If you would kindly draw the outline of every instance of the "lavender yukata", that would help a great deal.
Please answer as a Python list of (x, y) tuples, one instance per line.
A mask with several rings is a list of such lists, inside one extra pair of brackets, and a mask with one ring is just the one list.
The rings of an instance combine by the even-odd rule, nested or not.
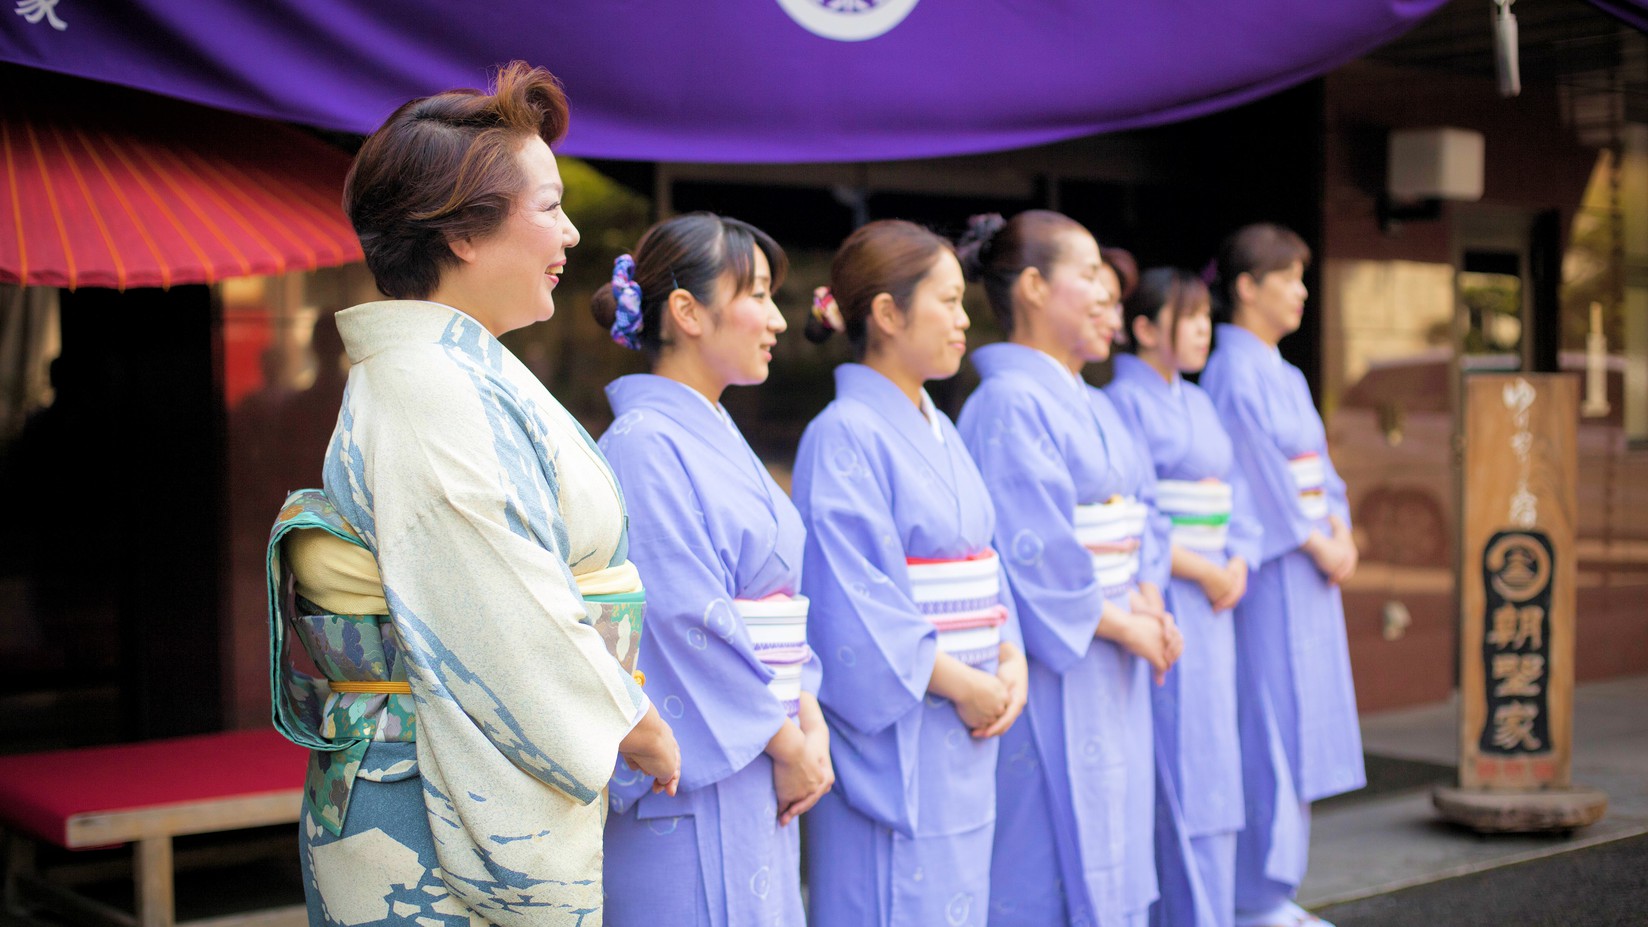
[(1134, 530), (1139, 561), (1120, 578), (1102, 575), (1078, 524), (1084, 512), (1150, 495), (1153, 485), (1148, 460), (1135, 445), (1108, 400), (1043, 352), (1011, 343), (980, 348), (972, 358), (984, 380), (964, 406), (959, 428), (982, 473), (998, 512), (996, 539), (1011, 583), (1029, 659), (1029, 700), (1024, 718), (1004, 736), (997, 780), (998, 795), (990, 925), (1142, 925), (1157, 892), (1153, 850), (1153, 764), (1149, 665), (1117, 645), (1094, 637), (1106, 600), (1126, 609), (1137, 580), (1165, 577), (1163, 544), (1156, 530)]
[(1225, 323), (1216, 329), (1216, 347), (1200, 380), (1232, 441), (1237, 471), (1250, 492), (1263, 535), (1245, 597), (1236, 609), (1239, 721), (1247, 823), (1239, 838), (1236, 877), (1236, 910), (1263, 914), (1289, 902), (1308, 867), (1309, 802), (1363, 787), (1365, 778), (1341, 595), (1300, 548), (1313, 529), (1329, 533), (1329, 513), (1350, 523), (1345, 489), (1328, 456), (1325, 432), (1302, 373), (1251, 332)]
[[(987, 917), (996, 804), (997, 739), (974, 739), (949, 700), (926, 693), (941, 641), (934, 619), (925, 613), (911, 579), (923, 569), (906, 559), (952, 560), (988, 552), (996, 522), (991, 499), (954, 426), (923, 397), (926, 417), (894, 383), (864, 365), (846, 364), (835, 370), (837, 397), (807, 428), (799, 447), (793, 492), (808, 529), (803, 588), (813, 605), (808, 637), (825, 670), (818, 697), (831, 727), (836, 786), (808, 816), (810, 918), (814, 927), (984, 925)], [(999, 638), (1019, 643), (998, 565), (987, 585), (1006, 619)], [(971, 654), (973, 666), (993, 674), (997, 661), (987, 646)]]
[[(736, 602), (797, 593), (803, 554), (802, 520), (723, 410), (682, 383), (650, 374), (621, 377), (605, 390), (616, 418), (599, 443), (622, 487), (630, 510), (630, 554), (648, 591), (647, 633), (639, 658), (648, 693), (676, 734), (683, 760), (677, 796), (651, 792), (651, 779), (619, 762), (612, 782), (606, 832), (606, 923), (611, 927), (658, 924), (733, 927), (803, 924), (797, 823), (779, 828), (772, 762), (763, 750), (786, 719), (786, 707), (768, 687), (775, 671), (763, 662)], [(815, 662), (802, 685), (817, 690)]]
[[(1162, 687), (1153, 690), (1157, 761), (1156, 854), (1161, 897), (1152, 914), (1152, 923), (1169, 927), (1230, 927), (1233, 921), (1237, 834), (1245, 823), (1236, 701), (1236, 634), (1231, 611), (1215, 612), (1199, 583), (1175, 577), (1164, 589), (1166, 603), (1185, 639), (1185, 651)], [(1251, 565), (1258, 562), (1258, 525), (1248, 508), (1251, 498), (1234, 464), (1232, 444), (1207, 393), (1176, 375), (1171, 383), (1136, 355), (1117, 356), (1113, 380), (1106, 389), (1136, 438), (1149, 449), (1158, 483), (1157, 506), (1175, 522), (1172, 540), (1221, 567), (1238, 555)]]

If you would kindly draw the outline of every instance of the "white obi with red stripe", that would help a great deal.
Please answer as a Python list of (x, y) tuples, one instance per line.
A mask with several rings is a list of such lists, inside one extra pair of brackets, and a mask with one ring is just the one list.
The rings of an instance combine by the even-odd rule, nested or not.
[(1103, 503), (1078, 505), (1075, 510), (1075, 531), (1077, 538), (1092, 556), (1095, 574), (1106, 597), (1120, 595), (1135, 587), (1140, 570), (1142, 541), (1148, 520), (1148, 507), (1132, 496), (1116, 496)]
[(802, 669), (813, 657), (807, 642), (807, 617), (809, 602), (805, 596), (774, 595), (760, 600), (735, 599), (734, 603), (745, 625), (758, 659), (774, 671), (774, 676), (768, 683), (768, 688), (783, 706), (787, 715), (793, 719), (799, 715)]
[(1301, 511), (1307, 519), (1314, 521), (1327, 519), (1330, 514), (1325, 492), (1326, 468), (1324, 461), (1318, 454), (1311, 452), (1290, 459), (1288, 467), (1297, 491)]
[(1223, 553), (1227, 546), (1229, 524), (1232, 512), (1233, 496), (1231, 484), (1214, 479), (1197, 481), (1161, 480), (1157, 482), (1157, 507), (1172, 522), (1171, 543), (1183, 548), (1202, 553)]
[(977, 669), (998, 658), (1001, 641), (1001, 627), (1007, 619), (1007, 609), (1002, 603), (999, 561), (994, 549), (986, 548), (966, 558), (947, 560), (911, 558), (906, 561), (913, 599), (922, 613), (938, 630), (938, 646), (941, 651)]

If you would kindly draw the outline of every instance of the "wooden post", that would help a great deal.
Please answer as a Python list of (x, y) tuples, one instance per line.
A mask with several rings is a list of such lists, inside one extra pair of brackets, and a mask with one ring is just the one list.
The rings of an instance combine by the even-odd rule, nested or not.
[(1577, 561), (1575, 545), (1579, 382), (1566, 374), (1475, 374), (1466, 379), (1464, 465), (1461, 544), (1460, 746), (1459, 787), (1437, 789), (1432, 800), (1445, 818), (1484, 832), (1566, 830), (1595, 822), (1606, 810), (1606, 794), (1572, 785), (1571, 767)]
[(138, 841), (135, 848), (134, 878), (136, 895), (137, 921), (139, 927), (172, 927), (175, 923), (172, 837), (163, 835), (147, 837)]

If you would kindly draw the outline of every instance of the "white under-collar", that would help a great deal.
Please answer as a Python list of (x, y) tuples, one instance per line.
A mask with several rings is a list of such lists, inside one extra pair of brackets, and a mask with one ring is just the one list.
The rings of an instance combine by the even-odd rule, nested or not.
[(935, 439), (941, 444), (945, 443), (944, 433), (940, 421), (940, 415), (926, 390), (922, 389), (920, 393), (920, 410), (927, 420), (930, 429)]

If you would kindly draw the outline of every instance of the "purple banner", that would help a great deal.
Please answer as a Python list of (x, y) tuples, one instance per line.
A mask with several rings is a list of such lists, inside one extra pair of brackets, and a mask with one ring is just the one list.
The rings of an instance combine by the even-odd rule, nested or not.
[(1648, 0), (1589, 0), (1592, 5), (1626, 23), (1639, 31), (1648, 32)]
[(546, 66), (566, 83), (574, 115), (564, 150), (575, 155), (642, 160), (734, 162), (801, 162), (914, 158), (999, 150), (1192, 117), (1251, 100), (1324, 73), (1402, 34), (1445, 0), (714, 0), (492, 0), (486, 2), (347, 0), (0, 0), (0, 60), (132, 86), (221, 108), (334, 130), (367, 133), (402, 101), (447, 88), (484, 85), (488, 68), (515, 57)]

